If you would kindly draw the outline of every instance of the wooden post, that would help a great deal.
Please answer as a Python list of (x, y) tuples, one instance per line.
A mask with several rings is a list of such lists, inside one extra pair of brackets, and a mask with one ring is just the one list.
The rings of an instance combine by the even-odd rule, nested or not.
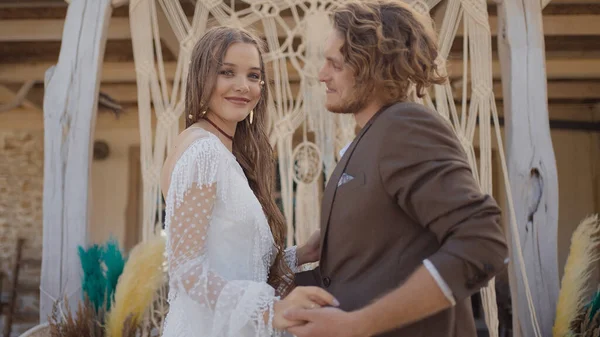
[(44, 96), (44, 129), (45, 133), (44, 160), (43, 241), (40, 301), (40, 323), (46, 322), (55, 300), (62, 300), (66, 297), (73, 312), (82, 298), (81, 283), (81, 268), (76, 247), (87, 244), (89, 197), (89, 182), (93, 139), (96, 117), (100, 74), (109, 21), (112, 11), (110, 0), (73, 0), (69, 6), (64, 26), (61, 49), (57, 65), (46, 71), (46, 88)]
[(559, 287), (557, 256), (558, 188), (556, 163), (550, 135), (545, 64), (544, 38), (541, 1), (523, 0), (504, 0), (498, 2), (499, 29), (498, 39), (504, 98), (505, 128), (505, 140), (507, 151), (507, 164), (518, 233), (512, 233), (510, 275), (513, 309), (513, 324), (515, 336), (532, 337), (536, 335), (525, 289), (524, 278), (519, 265), (518, 250), (515, 244), (515, 237), (519, 237), (532, 301), (539, 324), (541, 336), (551, 336)]

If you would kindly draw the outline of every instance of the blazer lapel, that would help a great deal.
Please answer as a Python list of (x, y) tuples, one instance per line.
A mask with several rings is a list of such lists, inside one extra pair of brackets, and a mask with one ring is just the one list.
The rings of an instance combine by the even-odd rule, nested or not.
[(336, 166), (326, 186), (323, 197), (321, 209), (321, 216), (320, 220), (321, 224), (321, 246), (320, 266), (323, 262), (323, 257), (324, 245), (326, 240), (328, 227), (333, 203), (337, 189), (337, 184), (347, 165), (356, 147), (360, 140), (368, 130), (376, 118), (385, 108), (382, 108), (369, 120), (352, 142)]

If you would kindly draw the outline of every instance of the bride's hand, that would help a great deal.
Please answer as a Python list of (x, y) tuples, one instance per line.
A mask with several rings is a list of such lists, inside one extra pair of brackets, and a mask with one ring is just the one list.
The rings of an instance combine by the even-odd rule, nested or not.
[(283, 316), (288, 309), (295, 308), (312, 309), (319, 308), (323, 306), (339, 306), (339, 302), (330, 294), (326, 291), (318, 287), (296, 287), (288, 296), (274, 304), (274, 312), (273, 327), (279, 330), (283, 330), (296, 325), (302, 324), (305, 322), (296, 322), (287, 320)]
[(303, 245), (297, 248), (296, 252), (298, 260), (298, 266), (308, 263), (317, 262), (319, 258), (320, 252), (320, 244), (321, 238), (319, 229), (317, 229), (309, 238), (307, 242)]

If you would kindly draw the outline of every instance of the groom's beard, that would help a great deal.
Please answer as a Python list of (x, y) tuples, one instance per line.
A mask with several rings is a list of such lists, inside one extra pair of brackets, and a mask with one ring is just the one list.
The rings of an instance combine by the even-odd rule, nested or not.
[(337, 105), (327, 105), (326, 107), (330, 112), (340, 114), (354, 114), (360, 111), (365, 108), (368, 102), (368, 96), (363, 92), (359, 91), (354, 88), (352, 93), (348, 94), (349, 98), (347, 101), (344, 101)]

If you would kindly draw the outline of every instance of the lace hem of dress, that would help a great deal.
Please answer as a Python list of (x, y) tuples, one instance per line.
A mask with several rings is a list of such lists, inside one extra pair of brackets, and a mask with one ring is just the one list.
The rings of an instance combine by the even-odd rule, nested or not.
[[(273, 336), (279, 336), (279, 331), (274, 329), (273, 325), (274, 317), (274, 303), (280, 299), (280, 297), (276, 296), (268, 298), (260, 307), (257, 312), (258, 316), (254, 318), (258, 324), (256, 332), (256, 337)], [(268, 313), (268, 318), (267, 322), (264, 321), (264, 313)]]

